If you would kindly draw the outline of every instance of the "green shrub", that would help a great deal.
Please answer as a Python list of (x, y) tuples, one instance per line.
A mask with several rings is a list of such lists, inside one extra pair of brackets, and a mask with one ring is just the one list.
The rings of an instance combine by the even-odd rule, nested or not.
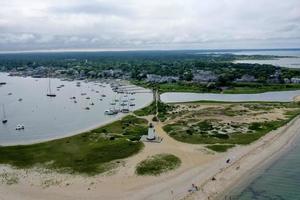
[(171, 154), (158, 154), (153, 156), (139, 163), (136, 168), (136, 173), (139, 175), (158, 175), (165, 172), (176, 169), (177, 168), (180, 166), (181, 162), (179, 158)]

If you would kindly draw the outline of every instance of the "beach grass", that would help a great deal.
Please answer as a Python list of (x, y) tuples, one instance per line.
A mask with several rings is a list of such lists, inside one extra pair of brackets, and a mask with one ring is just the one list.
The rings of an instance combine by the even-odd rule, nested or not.
[(213, 145), (207, 145), (206, 148), (210, 149), (217, 152), (225, 152), (229, 149), (235, 147), (235, 145), (231, 144), (217, 144)]
[[(247, 145), (257, 140), (268, 133), (283, 126), (300, 114), (300, 108), (298, 104), (294, 103), (275, 103), (271, 104), (269, 103), (261, 104), (257, 103), (251, 104), (249, 103), (245, 104), (241, 103), (239, 104), (250, 110), (242, 112), (239, 110), (227, 109), (231, 107), (226, 107), (223, 109), (207, 110), (199, 111), (198, 115), (194, 113), (193, 115), (193, 121), (188, 117), (181, 118), (180, 120), (169, 124), (167, 123), (163, 128), (170, 136), (179, 141), (194, 144), (206, 144), (209, 149), (220, 151), (225, 150), (225, 145)], [(223, 123), (212, 120), (216, 117), (224, 116), (233, 117), (238, 117), (243, 118), (243, 116), (255, 111), (259, 113), (267, 113), (272, 111), (274, 109), (288, 109), (284, 113), (284, 118), (269, 120), (265, 121), (265, 120), (238, 124), (236, 123)], [(199, 115), (199, 116), (208, 115), (211, 120), (203, 120), (194, 118)]]
[(53, 169), (60, 172), (64, 172), (91, 175), (99, 174), (108, 170), (115, 165), (112, 161), (128, 157), (140, 151), (143, 147), (143, 143), (138, 141), (141, 135), (147, 133), (147, 121), (130, 115), (122, 119), (97, 129), (77, 135), (69, 137), (41, 143), (36, 144), (0, 147), (0, 164), (9, 164), (18, 168), (28, 168), (37, 166), (49, 169)]
[(181, 160), (177, 157), (171, 154), (158, 154), (147, 158), (148, 159), (142, 161), (137, 165), (136, 169), (136, 173), (139, 175), (152, 175), (156, 176), (174, 169), (178, 168), (181, 164)]

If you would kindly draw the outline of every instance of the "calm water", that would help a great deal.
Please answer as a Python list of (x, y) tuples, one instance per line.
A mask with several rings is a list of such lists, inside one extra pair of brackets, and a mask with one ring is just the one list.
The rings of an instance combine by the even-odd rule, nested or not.
[(257, 175), (255, 179), (247, 185), (238, 187), (231, 194), (234, 200), (300, 200), (300, 142), (299, 138), (295, 145), (295, 147), (265, 170), (259, 170)]
[(298, 58), (283, 58), (271, 60), (244, 60), (234, 61), (237, 63), (250, 63), (267, 64), (271, 64), (277, 66), (292, 68), (300, 68), (300, 50), (279, 50), (275, 51), (269, 50), (271, 51), (244, 51), (234, 52), (234, 54), (243, 55), (266, 55), (285, 56), (294, 56)]
[(200, 93), (187, 93), (171, 92), (165, 93), (161, 95), (161, 99), (163, 102), (170, 103), (182, 102), (203, 101), (221, 101), (234, 102), (255, 101), (265, 101), (288, 102), (293, 101), (293, 97), (300, 95), (300, 90), (295, 90), (297, 91), (289, 91), (273, 92), (269, 92), (257, 94), (222, 94)]
[[(51, 83), (53, 89), (58, 96), (55, 98), (50, 98), (46, 96), (48, 85), (48, 79), (40, 79), (16, 77), (10, 77), (3, 73), (0, 73), (0, 82), (6, 82), (8, 84), (0, 87), (0, 118), (2, 118), (2, 104), (4, 104), (8, 121), (6, 125), (0, 124), (0, 145), (9, 144), (22, 144), (37, 141), (41, 141), (78, 133), (83, 130), (111, 121), (123, 115), (111, 116), (104, 115), (105, 110), (111, 108), (110, 103), (116, 98), (120, 98), (120, 96), (113, 92), (108, 84), (101, 84), (106, 86), (102, 87), (95, 83), (87, 83), (81, 82), (81, 87), (77, 87), (75, 82), (71, 82), (61, 81), (57, 79), (53, 79)], [(134, 96), (136, 106), (131, 108), (131, 110), (141, 108), (152, 101), (152, 93), (136, 93)], [(18, 124), (23, 124), (26, 130), (18, 131), (14, 130)], [(63, 84), (66, 86), (56, 92), (56, 87)], [(77, 98), (77, 104), (69, 98), (74, 96)], [(81, 93), (87, 93), (87, 96), (82, 96)], [(90, 107), (90, 110), (85, 110), (84, 107)], [(101, 94), (105, 94), (107, 97), (101, 97)], [(18, 101), (19, 97), (24, 100)], [(90, 96), (90, 100), (85, 98)], [(12, 95), (8, 95), (11, 91)], [(130, 94), (128, 98), (132, 98)], [(102, 102), (99, 98), (103, 98)], [(89, 104), (94, 103), (94, 106)]]

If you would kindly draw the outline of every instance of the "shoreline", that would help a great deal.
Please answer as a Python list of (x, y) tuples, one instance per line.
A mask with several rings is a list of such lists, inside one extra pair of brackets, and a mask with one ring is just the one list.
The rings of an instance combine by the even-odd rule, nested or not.
[(243, 190), (257, 178), (260, 176), (259, 171), (265, 171), (269, 169), (272, 165), (285, 155), (295, 148), (294, 145), (297, 142), (299, 142), (300, 136), (294, 135), (294, 137), (289, 140), (295, 139), (297, 141), (291, 141), (284, 146), (283, 149), (279, 150), (278, 151), (273, 153), (270, 157), (264, 160), (255, 167), (254, 167), (244, 174), (234, 183), (226, 190), (217, 197), (216, 200), (222, 200), (224, 196), (225, 197), (230, 198), (228, 197), (233, 197), (237, 195), (236, 193), (237, 191), (239, 195), (241, 190)]
[[(227, 157), (233, 157), (238, 150), (242, 151), (237, 159), (227, 166), (219, 168), (219, 171), (214, 174), (200, 184), (201, 191), (188, 195), (182, 199), (188, 200), (195, 199), (214, 199), (219, 200), (230, 197), (230, 195), (240, 184), (244, 186), (255, 179), (257, 170), (262, 169), (266, 169), (274, 162), (293, 148), (293, 144), (299, 140), (300, 136), (298, 133), (300, 126), (300, 115), (286, 125), (274, 131), (273, 131), (247, 147), (242, 147), (233, 150), (227, 153)], [(212, 177), (216, 177), (216, 181), (212, 181)]]

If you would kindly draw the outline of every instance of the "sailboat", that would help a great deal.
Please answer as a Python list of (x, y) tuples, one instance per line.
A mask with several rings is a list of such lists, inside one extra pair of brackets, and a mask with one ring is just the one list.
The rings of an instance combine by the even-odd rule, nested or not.
[(4, 124), (8, 122), (7, 118), (6, 120), (6, 115), (4, 107), (4, 105), (2, 105), (3, 114), (2, 123)]
[(47, 93), (47, 96), (50, 97), (56, 97), (56, 94), (51, 92), (51, 78), (49, 77), (48, 91), (50, 93)]

